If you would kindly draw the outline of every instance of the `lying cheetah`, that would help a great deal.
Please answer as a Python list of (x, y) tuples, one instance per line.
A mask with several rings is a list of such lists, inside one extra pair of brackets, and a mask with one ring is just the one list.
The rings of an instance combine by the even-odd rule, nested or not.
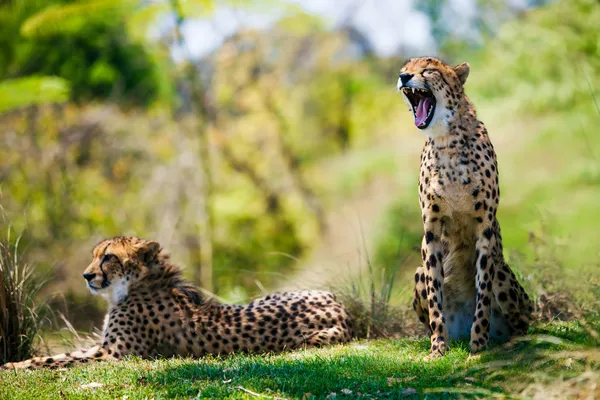
[(421, 155), (419, 183), (419, 196), (424, 227), (422, 246), (422, 265), (416, 270), (413, 307), (422, 323), (429, 328), (431, 335), (431, 357), (444, 354), (448, 347), (448, 338), (470, 337), (471, 352), (477, 352), (487, 345), (489, 337), (505, 342), (509, 336), (525, 333), (531, 321), (532, 305), (528, 296), (503, 258), (501, 231), (496, 216), (500, 197), (496, 156), (483, 123), (478, 120), (473, 106), (464, 93), (463, 87), (469, 74), (469, 65), (465, 62), (453, 68), (435, 58), (412, 58), (402, 67), (397, 86), (414, 115), (414, 124), (428, 137)]
[(181, 277), (181, 270), (170, 262), (158, 243), (133, 237), (118, 237), (101, 242), (93, 249), (93, 260), (83, 274), (90, 292), (104, 296), (110, 304), (105, 320), (103, 338), (100, 344), (88, 350), (32, 359), (3, 365), (2, 369), (69, 366), (96, 360), (117, 360), (131, 354), (145, 358), (179, 356), (201, 357), (206, 354), (224, 354), (237, 352), (260, 353), (347, 342), (352, 338), (351, 320), (343, 305), (337, 302), (333, 294), (321, 291), (303, 291), (272, 294), (244, 306), (221, 304), (207, 297)]

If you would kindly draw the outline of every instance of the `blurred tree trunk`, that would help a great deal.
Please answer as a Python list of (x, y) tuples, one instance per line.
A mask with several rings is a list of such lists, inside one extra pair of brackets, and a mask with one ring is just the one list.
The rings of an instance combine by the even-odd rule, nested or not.
[(279, 150), (286, 164), (297, 190), (298, 190), (305, 205), (314, 216), (318, 224), (320, 233), (323, 235), (327, 232), (327, 222), (324, 210), (319, 200), (302, 175), (300, 161), (289, 144), (287, 142), (285, 138), (290, 133), (291, 129), (290, 124), (283, 112), (277, 105), (272, 96), (266, 95), (266, 104), (267, 108), (275, 117), (279, 126), (277, 134)]
[(343, 96), (341, 105), (340, 106), (341, 111), (340, 118), (336, 132), (336, 137), (340, 145), (341, 151), (345, 152), (348, 150), (350, 143), (351, 125), (350, 118), (353, 94), (351, 86), (352, 84), (348, 78), (344, 77), (340, 83), (342, 87)]
[[(193, 110), (198, 114), (201, 120), (200, 129), (200, 157), (202, 177), (201, 203), (198, 244), (200, 263), (200, 267), (195, 272), (194, 279), (205, 289), (210, 292), (214, 292), (213, 281), (213, 231), (214, 219), (212, 203), (213, 193), (213, 186), (210, 153), (210, 141), (208, 133), (215, 122), (215, 115), (212, 111), (208, 102), (208, 95), (200, 80), (198, 68), (187, 51), (186, 67), (187, 77), (190, 87), (192, 106)], [(179, 44), (182, 48), (187, 48), (182, 32), (182, 26), (185, 19), (178, 0), (171, 0), (170, 3), (176, 19), (176, 33)]]

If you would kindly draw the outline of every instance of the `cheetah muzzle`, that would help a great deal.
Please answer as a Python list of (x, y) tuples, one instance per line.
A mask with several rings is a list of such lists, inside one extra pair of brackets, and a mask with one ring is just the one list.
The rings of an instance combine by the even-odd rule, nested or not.
[(254, 353), (277, 352), (311, 346), (317, 346), (349, 342), (352, 337), (352, 321), (345, 308), (332, 293), (324, 291), (303, 291), (274, 293), (245, 305), (222, 304), (208, 297), (182, 278), (180, 269), (171, 263), (157, 242), (131, 237), (116, 237), (102, 242), (93, 249), (93, 261), (82, 274), (91, 293), (101, 295), (109, 301), (101, 343), (89, 349), (47, 357), (39, 357), (16, 363), (4, 364), (0, 369), (13, 369), (47, 367), (54, 368), (103, 360), (118, 360), (129, 354), (145, 358), (180, 356), (202, 357), (207, 354)]
[(413, 305), (419, 319), (430, 332), (431, 346), (430, 358), (444, 354), (448, 347), (449, 339), (470, 338), (471, 351), (476, 352), (484, 348), (490, 339), (505, 341), (511, 336), (526, 333), (531, 321), (532, 303), (503, 257), (502, 240), (499, 222), (496, 217), (500, 195), (496, 155), (484, 124), (477, 119), (475, 109), (463, 91), (471, 67), (465, 62), (453, 68), (434, 57), (412, 58), (401, 68), (397, 87), (411, 108), (416, 126), (428, 137), (422, 152), (418, 191), (424, 231), (421, 249), (422, 263), (414, 275), (415, 287)]

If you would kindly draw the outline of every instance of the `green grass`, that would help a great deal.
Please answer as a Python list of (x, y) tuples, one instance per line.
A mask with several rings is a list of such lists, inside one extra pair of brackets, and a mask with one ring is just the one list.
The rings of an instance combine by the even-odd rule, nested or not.
[[(405, 398), (436, 398), (527, 397), (546, 392), (575, 390), (585, 394), (591, 379), (600, 378), (600, 352), (582, 326), (575, 322), (568, 323), (556, 322), (532, 329), (530, 337), (505, 345), (497, 345), (475, 357), (469, 357), (467, 342), (454, 342), (445, 357), (429, 362), (423, 361), (429, 349), (428, 338), (361, 341), (342, 346), (298, 351), (276, 355), (254, 356), (238, 355), (221, 358), (208, 357), (200, 360), (188, 359), (172, 359), (148, 361), (133, 358), (117, 363), (100, 363), (59, 371), (46, 370), (14, 372), (0, 372), (0, 399), (89, 398), (188, 398), (312, 398), (325, 398), (335, 393), (336, 397)], [(89, 383), (99, 383), (101, 387), (85, 388)]]

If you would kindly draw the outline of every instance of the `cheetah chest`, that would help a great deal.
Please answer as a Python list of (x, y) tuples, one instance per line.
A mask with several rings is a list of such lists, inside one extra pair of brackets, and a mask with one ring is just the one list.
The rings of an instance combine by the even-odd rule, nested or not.
[(467, 159), (460, 157), (460, 153), (456, 149), (436, 150), (430, 150), (426, 149), (421, 168), (420, 185), (420, 194), (422, 205), (427, 209), (434, 204), (441, 215), (453, 217), (472, 213), (473, 207), (473, 192), (477, 190), (481, 181), (481, 175), (478, 169)]

